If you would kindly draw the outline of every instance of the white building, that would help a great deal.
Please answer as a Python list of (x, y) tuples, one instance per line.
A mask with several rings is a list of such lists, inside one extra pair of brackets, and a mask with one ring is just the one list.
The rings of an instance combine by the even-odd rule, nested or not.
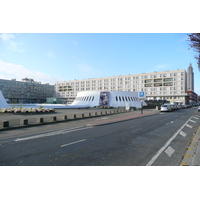
[(185, 69), (179, 70), (180, 69), (170, 71), (154, 72), (150, 73), (134, 74), (115, 76), (111, 77), (99, 78), (95, 78), (80, 80), (74, 80), (61, 82), (57, 82), (55, 85), (56, 96), (63, 99), (65, 101), (73, 101), (76, 97), (78, 92), (85, 91), (120, 91), (135, 92), (144, 91), (146, 94), (146, 100), (166, 100), (172, 102), (180, 102), (184, 104), (189, 103), (189, 96), (187, 93), (188, 83), (187, 82), (187, 78), (190, 79), (191, 86), (193, 87), (194, 78), (191, 63), (187, 73)]

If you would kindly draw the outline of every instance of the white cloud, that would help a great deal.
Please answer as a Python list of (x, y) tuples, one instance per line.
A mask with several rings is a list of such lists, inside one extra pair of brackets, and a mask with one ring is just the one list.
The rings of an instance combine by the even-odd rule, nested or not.
[(53, 77), (47, 74), (36, 71), (30, 70), (22, 65), (18, 65), (10, 63), (6, 63), (1, 60), (0, 61), (0, 79), (7, 79), (9, 80), (15, 78), (19, 81), (23, 78), (27, 77), (28, 78), (32, 78), (36, 81), (43, 83), (55, 84), (56, 81), (60, 81), (58, 80), (57, 80)]
[(91, 65), (85, 64), (80, 64), (76, 65), (78, 71), (86, 75), (92, 75), (98, 73), (98, 71), (90, 66)]
[(154, 72), (156, 70), (157, 71), (167, 69), (168, 65), (166, 64), (158, 64), (160, 65), (156, 65), (154, 69)]
[(7, 49), (10, 50), (18, 52), (24, 52), (24, 51), (21, 47), (20, 49), (21, 44), (16, 44), (18, 43), (14, 42), (15, 36), (12, 34), (6, 33), (2, 33), (4, 34), (0, 34), (0, 39), (2, 40), (3, 44), (5, 44)]
[(55, 58), (56, 57), (54, 53), (53, 52), (49, 52), (47, 53), (48, 57), (53, 58)]
[(78, 42), (76, 41), (72, 41), (73, 45), (78, 45)]
[(175, 42), (177, 43), (181, 43), (185, 42), (189, 40), (189, 36), (187, 35), (184, 36)]
[(10, 41), (10, 40), (15, 38), (15, 36), (11, 34), (3, 33), (4, 34), (0, 34), (0, 38), (4, 41)]

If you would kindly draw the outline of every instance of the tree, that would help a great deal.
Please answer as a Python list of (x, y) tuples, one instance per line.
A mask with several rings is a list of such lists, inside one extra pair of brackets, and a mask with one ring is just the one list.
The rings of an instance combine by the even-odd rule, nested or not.
[(199, 70), (200, 70), (200, 33), (190, 33), (192, 34), (188, 34), (189, 38), (189, 42), (190, 40), (191, 44), (189, 44), (190, 48), (193, 48), (194, 51), (199, 53), (197, 54), (199, 55), (194, 56), (195, 59), (197, 59), (197, 62)]

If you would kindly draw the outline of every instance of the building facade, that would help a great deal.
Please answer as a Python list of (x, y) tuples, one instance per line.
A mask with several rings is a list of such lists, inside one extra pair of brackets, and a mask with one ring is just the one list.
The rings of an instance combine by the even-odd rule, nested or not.
[(187, 71), (183, 69), (183, 70), (164, 71), (160, 72), (146, 73), (129, 75), (117, 76), (101, 78), (95, 78), (82, 80), (78, 80), (59, 82), (55, 84), (56, 97), (63, 98), (63, 101), (73, 101), (75, 98), (78, 92), (83, 91), (130, 91), (135, 92), (144, 91), (146, 95), (146, 100), (166, 100), (173, 103), (177, 102), (184, 104), (189, 104), (189, 99), (190, 95), (188, 94), (188, 90), (192, 91), (197, 95), (194, 91), (194, 76), (193, 72), (192, 65), (190, 64)]
[(44, 103), (48, 97), (53, 97), (54, 95), (54, 85), (49, 85), (48, 83), (44, 84), (41, 84), (41, 82), (37, 82), (32, 79), (28, 78), (24, 78), (20, 81), (16, 81), (16, 79), (9, 80), (1, 79), (0, 80), (0, 89), (5, 98), (6, 99), (10, 102), (8, 103)]

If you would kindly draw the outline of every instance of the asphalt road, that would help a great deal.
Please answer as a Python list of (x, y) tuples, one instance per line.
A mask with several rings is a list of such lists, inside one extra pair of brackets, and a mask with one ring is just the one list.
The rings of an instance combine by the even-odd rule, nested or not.
[(5, 140), (0, 140), (0, 165), (7, 166), (93, 166), (144, 166), (148, 165), (163, 166), (179, 166), (188, 146), (192, 139), (193, 135), (200, 123), (200, 115), (195, 108), (190, 108), (168, 113), (162, 113), (158, 114), (116, 123), (93, 127), (84, 125), (68, 128), (59, 129), (59, 124), (57, 130), (50, 130), (30, 135), (22, 136), (15, 138), (9, 138)]

